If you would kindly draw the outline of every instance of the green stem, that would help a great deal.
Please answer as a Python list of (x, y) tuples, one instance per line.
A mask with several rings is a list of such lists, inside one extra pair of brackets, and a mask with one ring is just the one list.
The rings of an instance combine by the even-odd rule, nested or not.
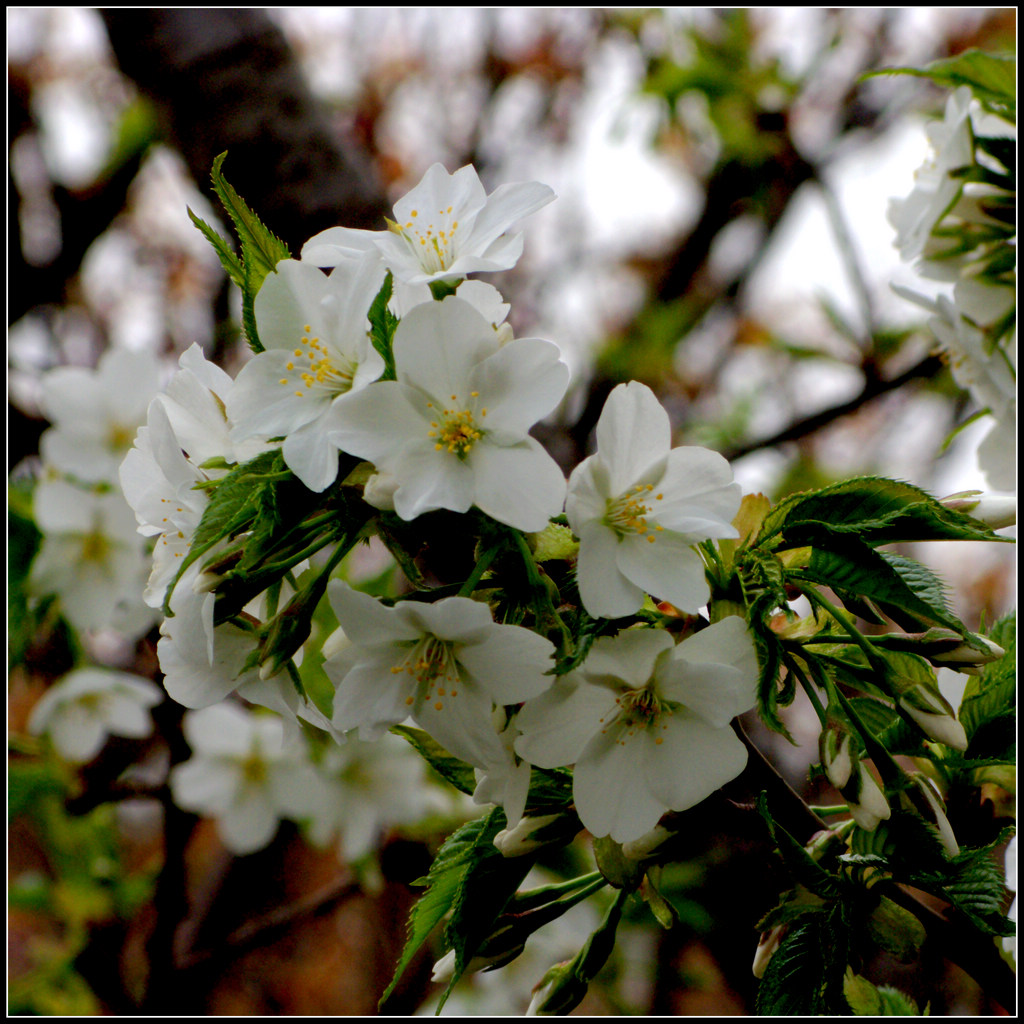
[(477, 562), (472, 573), (458, 591), (458, 596), (467, 597), (471, 595), (503, 545), (499, 542), (488, 548)]
[(849, 615), (834, 605), (822, 596), (818, 590), (796, 574), (792, 574), (790, 578), (813, 605), (817, 605), (826, 611), (845, 628), (855, 644), (861, 648), (873, 668), (884, 676), (885, 672), (885, 664), (874, 647), (856, 627)]
[(789, 653), (784, 651), (782, 655), (782, 659), (788, 670), (794, 674), (811, 703), (823, 728), (827, 726), (827, 714), (811, 682), (806, 676)]
[(595, 882), (600, 882), (602, 888), (606, 881), (600, 871), (596, 871), (564, 882), (543, 886), (517, 894), (514, 898), (514, 904), (515, 912), (524, 912), (545, 904), (565, 893), (572, 892), (582, 886), (592, 887)]

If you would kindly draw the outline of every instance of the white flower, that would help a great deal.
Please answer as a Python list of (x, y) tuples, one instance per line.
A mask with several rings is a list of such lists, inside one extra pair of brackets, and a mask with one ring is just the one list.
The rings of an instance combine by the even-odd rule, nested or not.
[(582, 603), (591, 615), (615, 619), (632, 613), (642, 606), (645, 592), (669, 602), (685, 612), (696, 612), (709, 596), (703, 562), (691, 545), (709, 538), (733, 538), (739, 535), (731, 522), (739, 507), (741, 491), (726, 460), (719, 454), (696, 446), (672, 449), (669, 418), (649, 388), (635, 381), (617, 386), (609, 396), (596, 427), (598, 452), (585, 460), (570, 474), (566, 514), (580, 543), (577, 573)]
[(515, 828), (522, 818), (528, 797), (531, 775), (530, 765), (516, 756), (513, 744), (520, 733), (513, 719), (508, 718), (504, 708), (500, 707), (494, 711), (495, 725), (503, 755), (499, 760), (475, 770), (477, 785), (473, 794), (473, 799), (476, 804), (492, 803), (499, 804), (504, 808), (508, 830)]
[(45, 462), (80, 480), (91, 483), (116, 482), (118, 468), (146, 415), (146, 409), (160, 387), (160, 363), (151, 353), (109, 350), (100, 358), (96, 370), (79, 367), (60, 367), (49, 372), (42, 380), (42, 409), (54, 425), (40, 439), (40, 451)]
[(334, 407), (330, 437), (340, 449), (372, 461), (380, 474), (396, 482), (392, 498), (397, 514), (407, 521), (436, 508), (464, 512), (474, 505), (496, 520), (525, 531), (539, 531), (561, 510), (565, 492), (565, 480), (557, 465), (527, 430), (556, 406), (565, 392), (569, 373), (554, 344), (540, 339), (520, 339), (501, 345), (494, 328), (472, 306), (455, 296), (413, 308), (396, 329), (393, 346), (397, 380), (377, 383)]
[(44, 480), (36, 486), (33, 502), (35, 520), (43, 535), (42, 545), (33, 562), (30, 575), (30, 588), (38, 595), (58, 593), (66, 619), (79, 631), (111, 627), (132, 635), (140, 635), (152, 625), (153, 617), (141, 599), (149, 564), (130, 509), (119, 493), (88, 491), (61, 480)]
[(428, 169), (420, 183), (394, 205), (395, 221), (389, 221), (389, 231), (377, 232), (335, 227), (314, 236), (302, 249), (302, 260), (321, 266), (335, 266), (358, 252), (376, 251), (397, 280), (413, 284), (458, 279), (472, 272), (505, 270), (514, 266), (522, 251), (522, 236), (506, 234), (513, 223), (543, 207), (556, 197), (550, 188), (537, 182), (502, 185), (488, 197), (473, 167), (468, 165), (450, 175), (439, 162)]
[(193, 585), (201, 570), (196, 562), (184, 574), (170, 600), (171, 614), (160, 626), (161, 638), (156, 647), (161, 669), (164, 674), (163, 686), (173, 699), (186, 707), (197, 709), (217, 704), (241, 685), (259, 680), (258, 669), (253, 668), (243, 672), (245, 662), (256, 646), (255, 633), (229, 622), (214, 627), (215, 594), (211, 593), (195, 593)]
[(392, 826), (417, 822), (431, 811), (442, 809), (444, 796), (441, 790), (427, 783), (424, 763), (404, 740), (386, 733), (378, 742), (365, 742), (352, 735), (327, 749), (318, 770), (323, 782), (322, 799), (310, 821), (307, 832), (312, 842), (324, 846), (334, 835), (340, 839), (340, 853), (347, 863), (358, 860), (377, 847), (383, 834)]
[(153, 565), (143, 598), (153, 609), (163, 606), (166, 590), (188, 553), (193, 535), (208, 502), (207, 493), (194, 487), (209, 477), (186, 458), (162, 403), (155, 401), (150, 406), (148, 424), (140, 429), (134, 446), (122, 464), (119, 475), (122, 490), (126, 499), (135, 512), (140, 535), (157, 537), (153, 554)]
[(375, 739), (388, 728), (410, 717), (454, 755), (482, 769), (499, 762), (506, 756), (492, 719), (493, 706), (520, 702), (543, 692), (552, 680), (545, 674), (552, 666), (553, 645), (524, 627), (495, 624), (486, 605), (467, 598), (452, 597), (430, 604), (406, 600), (390, 608), (336, 580), (329, 583), (329, 598), (340, 624), (352, 643), (337, 658), (325, 662), (324, 668), (337, 687), (332, 723), (343, 732), (358, 727), (362, 739)]
[(904, 199), (890, 200), (889, 219), (897, 231), (896, 244), (904, 261), (911, 262), (923, 254), (934, 228), (959, 197), (963, 187), (962, 179), (952, 177), (950, 172), (974, 163), (974, 144), (970, 118), (972, 92), (966, 85), (956, 90), (947, 101), (944, 120), (928, 123), (926, 133), (935, 155), (918, 170), (913, 191)]
[(218, 831), (226, 847), (236, 854), (249, 854), (269, 844), (281, 819), (302, 820), (314, 809), (318, 778), (303, 749), (285, 748), (283, 723), (275, 716), (248, 712), (235, 705), (221, 704), (186, 714), (183, 729), (194, 756), (173, 768), (168, 781), (176, 804), (183, 809), (217, 819)]
[(50, 688), (33, 708), (28, 723), (29, 731), (34, 734), (48, 734), (57, 752), (68, 761), (87, 762), (97, 755), (110, 735), (132, 738), (143, 738), (151, 734), (153, 726), (149, 710), (161, 701), (160, 689), (149, 680), (127, 673), (88, 668), (70, 673)]
[(194, 344), (179, 357), (179, 369), (170, 380), (163, 394), (156, 399), (164, 408), (178, 443), (197, 467), (210, 459), (221, 458), (230, 463), (245, 462), (267, 449), (268, 443), (258, 439), (249, 439), (236, 444), (231, 437), (232, 424), (227, 415), (226, 404), (235, 382), (224, 370), (206, 359), (198, 345)]
[(327, 438), (328, 412), (381, 375), (385, 362), (370, 344), (367, 314), (381, 284), (382, 270), (374, 260), (346, 260), (328, 277), (311, 265), (292, 260), (281, 261), (264, 282), (253, 305), (264, 352), (257, 354), (242, 368), (227, 399), (227, 415), (234, 424), (230, 437), (237, 442), (253, 437), (284, 437), (283, 454), (285, 463), (308, 488), (321, 492), (335, 480), (338, 470), (338, 449)]
[(697, 804), (744, 770), (747, 751), (728, 725), (732, 718), (754, 706), (758, 673), (754, 649), (742, 618), (727, 617), (675, 645), (670, 634), (660, 630), (635, 629), (597, 640), (581, 670), (563, 679), (542, 696), (525, 704), (516, 721), (523, 734), (516, 744), (517, 753), (536, 766), (549, 768), (574, 763), (574, 799), (580, 819), (590, 832), (625, 844), (649, 832), (667, 810), (682, 811)]

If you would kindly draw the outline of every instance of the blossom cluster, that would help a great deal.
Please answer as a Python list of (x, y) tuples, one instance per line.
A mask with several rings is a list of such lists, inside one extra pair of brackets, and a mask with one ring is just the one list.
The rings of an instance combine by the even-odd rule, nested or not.
[(1006, 165), (1006, 146), (1015, 146), (1015, 124), (982, 110), (969, 86), (960, 86), (949, 96), (942, 121), (931, 122), (925, 129), (933, 154), (918, 171), (911, 195), (890, 202), (889, 218), (897, 233), (896, 244), (903, 260), (914, 264), (922, 277), (942, 283), (943, 289), (934, 299), (897, 287), (898, 293), (924, 307), (930, 314), (928, 325), (950, 365), (954, 380), (994, 422), (979, 448), (978, 461), (990, 488), (1005, 491), (1016, 490), (1016, 371), (1015, 190), (1013, 159)]
[[(121, 486), (154, 553), (145, 601), (165, 613), (158, 652), (167, 694), (193, 711), (186, 729), (197, 755), (171, 778), (181, 805), (214, 814), (236, 849), (267, 842), (277, 817), (328, 820), (309, 760), (292, 756), (311, 724), (342, 753), (409, 721), (477, 773), (476, 800), (502, 804), (511, 829), (527, 808), (532, 767), (576, 766), (574, 797), (580, 820), (596, 835), (635, 841), (666, 812), (688, 809), (741, 772), (747, 753), (728, 723), (755, 704), (757, 664), (744, 620), (733, 615), (693, 632), (710, 594), (699, 544), (738, 536), (732, 524), (742, 497), (724, 458), (703, 448), (673, 448), (668, 416), (648, 387), (633, 381), (612, 391), (596, 429), (596, 451), (566, 476), (529, 430), (563, 401), (570, 377), (556, 344), (537, 337), (514, 337), (498, 290), (465, 274), (511, 268), (523, 248), (511, 225), (554, 198), (540, 183), (504, 186), (487, 196), (471, 166), (450, 174), (437, 164), (395, 208), (388, 232), (328, 229), (268, 273), (252, 304), (260, 348), (233, 379), (190, 348), (164, 393), (155, 399), (120, 472)], [(480, 539), (478, 569), (463, 586), (381, 600), (331, 576), (339, 554), (292, 560), (271, 586), (259, 587), (227, 615), (219, 604), (242, 554), (237, 536), (211, 534), (212, 506), (240, 466), (275, 456), (313, 499), (357, 491), (364, 539), (390, 518), (413, 525), (434, 511), (463, 514)], [(586, 656), (559, 670), (557, 644), (537, 616), (507, 618), (488, 583), (485, 534), (522, 552), (539, 579), (538, 544), (559, 531), (568, 537), (581, 606), (595, 620), (626, 620), (620, 630), (608, 627)], [(318, 606), (323, 596), (340, 626), (336, 636), (284, 640), (289, 610)], [(329, 707), (310, 698), (302, 684), (302, 658), (320, 662), (335, 691)], [(683, 638), (635, 619), (654, 599), (691, 623)], [(370, 313), (379, 296), (387, 296), (392, 337), (382, 347)], [(278, 713), (283, 719), (251, 718), (222, 702), (233, 694)]]

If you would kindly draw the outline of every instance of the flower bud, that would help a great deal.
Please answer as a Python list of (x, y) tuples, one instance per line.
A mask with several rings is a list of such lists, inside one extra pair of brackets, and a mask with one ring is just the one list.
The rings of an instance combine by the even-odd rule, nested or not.
[(944, 801), (930, 778), (921, 773), (912, 773), (908, 776), (912, 785), (901, 794), (901, 801), (907, 809), (915, 810), (925, 820), (934, 826), (945, 851), (950, 858), (959, 854), (959, 846), (946, 815)]
[(968, 742), (964, 728), (956, 719), (954, 711), (947, 701), (938, 693), (921, 684), (917, 684), (900, 695), (898, 700), (899, 706), (918, 726), (929, 737), (948, 746), (963, 751), (967, 749)]
[(338, 656), (344, 650), (351, 645), (351, 642), (341, 627), (339, 627), (330, 634), (323, 643), (321, 651), (322, 655), (325, 660), (330, 660)]
[(779, 924), (761, 934), (752, 966), (753, 975), (758, 979), (762, 978), (772, 956), (778, 948), (782, 939), (788, 930), (788, 924)]
[(889, 819), (892, 812), (883, 791), (862, 762), (858, 762), (855, 772), (848, 783), (841, 791), (849, 806), (851, 814), (858, 826), (868, 831), (873, 831), (881, 821)]
[(985, 637), (975, 635), (974, 640), (984, 646), (984, 651), (970, 644), (961, 642), (951, 649), (938, 654), (925, 654), (933, 665), (948, 667), (969, 674), (979, 674), (981, 666), (1000, 659), (1007, 653), (1001, 646)]
[(552, 842), (564, 840), (564, 829), (550, 827), (556, 822), (563, 820), (565, 816), (560, 813), (537, 817), (523, 817), (514, 828), (499, 831), (492, 841), (503, 857), (510, 858), (526, 855)]
[(363, 498), (370, 505), (380, 510), (387, 511), (394, 511), (394, 494), (397, 489), (398, 483), (397, 479), (393, 476), (380, 473), (376, 473), (367, 480), (364, 489)]
[(855, 760), (855, 753), (853, 749), (853, 736), (837, 719), (831, 719), (819, 737), (819, 754), (820, 762), (830, 782), (836, 789), (841, 790), (847, 785), (852, 774)]
[(587, 983), (577, 976), (575, 970), (575, 961), (567, 961), (551, 967), (534, 990), (526, 1015), (564, 1015), (580, 1003), (586, 994), (588, 988)]
[(622, 845), (622, 854), (628, 860), (643, 860), (649, 858), (668, 841), (678, 834), (660, 825), (656, 825), (653, 829), (636, 839)]
[[(467, 974), (487, 969), (500, 968), (521, 954), (525, 947), (525, 942), (514, 942), (510, 944), (503, 944), (501, 939), (512, 935), (512, 928), (507, 925), (485, 941), (477, 955), (472, 957), (462, 973)], [(431, 981), (438, 984), (447, 984), (454, 976), (456, 964), (456, 951), (452, 949), (436, 962), (432, 970)]]
[(979, 491), (965, 491), (941, 499), (941, 504), (952, 510), (966, 514), (995, 530), (1014, 525), (1016, 521), (1016, 497), (986, 494)]

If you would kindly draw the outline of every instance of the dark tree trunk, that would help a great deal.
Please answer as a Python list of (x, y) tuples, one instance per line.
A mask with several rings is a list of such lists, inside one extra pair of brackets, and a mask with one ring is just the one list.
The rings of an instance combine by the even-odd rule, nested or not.
[(266, 224), (297, 253), (303, 242), (318, 231), (337, 224), (377, 228), (388, 207), (367, 155), (332, 130), (323, 107), (313, 98), (285, 38), (262, 11), (253, 9), (106, 8), (101, 10), (119, 66), (160, 109), (172, 142), (180, 150), (197, 182), (205, 188), (214, 157), (226, 150), (229, 154), (224, 170), (226, 177)]

